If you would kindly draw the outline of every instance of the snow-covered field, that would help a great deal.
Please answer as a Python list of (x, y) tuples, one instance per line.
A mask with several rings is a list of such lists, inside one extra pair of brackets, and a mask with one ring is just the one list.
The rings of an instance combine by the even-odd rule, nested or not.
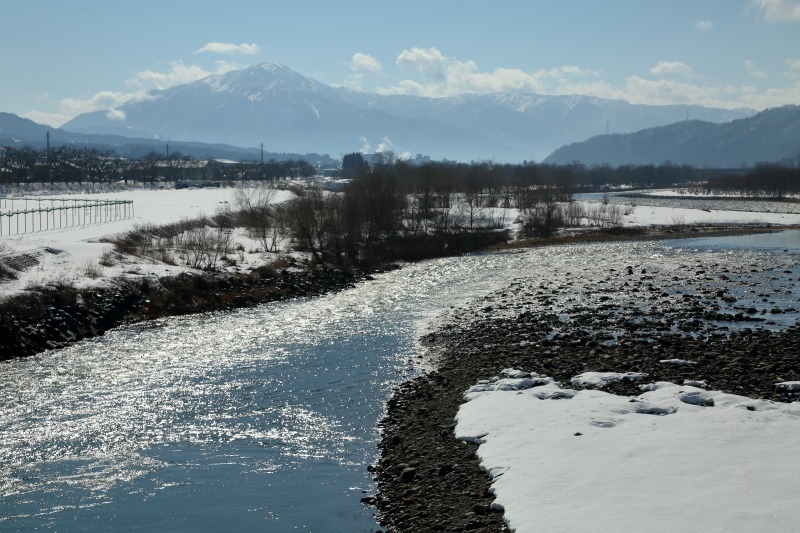
[[(134, 216), (129, 219), (75, 227), (0, 237), (0, 252), (8, 255), (31, 254), (37, 257), (39, 265), (18, 273), (17, 279), (0, 282), (0, 296), (13, 294), (28, 287), (62, 281), (81, 287), (103, 284), (114, 278), (131, 274), (160, 276), (175, 275), (189, 268), (179, 265), (169, 265), (130, 258), (109, 266), (100, 265), (101, 258), (114, 248), (110, 243), (99, 242), (105, 238), (124, 233), (139, 225), (147, 223), (157, 225), (169, 224), (206, 215), (210, 216), (222, 210), (235, 208), (235, 188), (155, 190), (134, 189), (126, 191), (93, 195), (98, 200), (133, 200)], [(255, 267), (264, 260), (263, 253), (249, 253), (259, 247), (239, 230), (232, 239), (245, 248), (245, 263)], [(277, 202), (289, 199), (293, 195), (286, 191), (275, 191), (273, 200)], [(51, 196), (40, 196), (42, 200)]]
[(664, 382), (642, 385), (642, 394), (632, 399), (600, 391), (563, 388), (548, 378), (509, 369), (492, 381), (476, 385), (466, 395), (469, 401), (459, 409), (456, 437), (481, 443), (478, 451), (482, 464), (494, 479), (493, 490), (512, 530), (567, 532), (624, 531), (672, 532), (677, 531), (751, 532), (756, 531), (797, 531), (800, 469), (795, 455), (800, 445), (800, 403), (781, 404)]
[(624, 225), (632, 227), (639, 226), (646, 226), (706, 224), (754, 224), (791, 225), (800, 224), (800, 214), (773, 212), (754, 212), (719, 210), (712, 210), (708, 211), (701, 209), (658, 207), (642, 205), (637, 205), (631, 214), (623, 216)]
[[(150, 275), (155, 276), (174, 275), (190, 269), (182, 264), (170, 265), (128, 257), (109, 265), (101, 259), (113, 249), (112, 244), (101, 242), (104, 238), (123, 233), (145, 223), (160, 225), (217, 213), (235, 206), (235, 188), (215, 189), (165, 189), (153, 190), (133, 189), (120, 192), (93, 194), (92, 200), (132, 200), (135, 216), (128, 219), (18, 235), (12, 234), (16, 224), (7, 217), (0, 217), (3, 229), (0, 239), (0, 255), (32, 254), (39, 263), (34, 267), (18, 273), (17, 279), (0, 282), (0, 297), (11, 295), (32, 286), (66, 282), (82, 287), (101, 285), (117, 277), (129, 275)], [(626, 227), (636, 226), (710, 224), (753, 224), (794, 225), (800, 224), (800, 214), (773, 212), (752, 212), (658, 207), (639, 205), (625, 208), (619, 222)], [(231, 235), (238, 249), (238, 268), (252, 268), (272, 259), (259, 252), (260, 246), (240, 230)], [(515, 209), (495, 209), (491, 216), (501, 221), (514, 232), (518, 213)], [(272, 201), (280, 202), (292, 197), (292, 193), (285, 191), (274, 191)], [(0, 211), (9, 212), (11, 208), (6, 200), (0, 198)], [(585, 209), (597, 208), (598, 203), (583, 202)], [(40, 195), (36, 199), (48, 200), (52, 196)], [(65, 198), (63, 194), (54, 198)]]

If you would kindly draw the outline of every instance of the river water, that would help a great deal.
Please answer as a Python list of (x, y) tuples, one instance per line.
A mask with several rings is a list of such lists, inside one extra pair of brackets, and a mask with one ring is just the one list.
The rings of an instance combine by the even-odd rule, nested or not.
[[(343, 292), (233, 312), (184, 317), (122, 328), (62, 350), (0, 364), (0, 530), (155, 530), (374, 531), (377, 527), (371, 509), (361, 504), (359, 498), (376, 490), (366, 468), (377, 460), (378, 423), (393, 385), (418, 373), (419, 337), (467, 301), (480, 306), (480, 296), (505, 287), (515, 278), (537, 276), (546, 281), (554, 273), (575, 272), (561, 287), (560, 302), (580, 300), (588, 284), (628, 265), (647, 265), (657, 281), (667, 283), (687, 262), (730, 262), (729, 275), (756, 276), (767, 286), (785, 272), (799, 271), (797, 249), (734, 251), (738, 244), (695, 241), (554, 247), (500, 254), (479, 254), (409, 265)], [(797, 292), (783, 298), (796, 301)]]
[[(686, 208), (690, 209), (734, 211), (772, 213), (800, 213), (800, 202), (792, 201), (777, 201), (765, 199), (749, 198), (681, 195), (675, 196), (659, 196), (657, 190), (650, 194), (636, 190), (629, 191), (615, 191), (608, 194), (609, 202), (617, 204), (631, 204), (643, 206), (674, 208)], [(575, 195), (575, 199), (589, 201), (600, 201), (604, 193), (582, 193)]]
[(487, 276), (475, 276), (477, 265), (490, 255), (407, 266), (343, 292), (234, 312), (177, 318), (115, 330), (60, 351), (0, 364), (0, 530), (95, 530), (120, 529), (167, 530), (372, 531), (377, 528), (371, 510), (359, 502), (361, 496), (376, 489), (365, 468), (377, 459), (378, 422), (393, 385), (415, 372), (419, 336), (435, 316), (466, 298), (488, 291), (498, 282)]

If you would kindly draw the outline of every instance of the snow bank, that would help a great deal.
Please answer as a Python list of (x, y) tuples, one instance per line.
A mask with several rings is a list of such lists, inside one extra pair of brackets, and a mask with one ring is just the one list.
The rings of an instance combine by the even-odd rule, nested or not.
[[(100, 264), (102, 256), (113, 249), (112, 244), (97, 242), (106, 237), (122, 234), (141, 224), (163, 225), (199, 217), (204, 215), (211, 216), (220, 211), (234, 208), (235, 188), (213, 189), (147, 190), (140, 189), (93, 195), (95, 200), (134, 200), (134, 216), (129, 219), (25, 234), (0, 237), (0, 246), (7, 246), (9, 255), (32, 254), (39, 261), (38, 265), (18, 274), (18, 279), (0, 282), (0, 297), (15, 294), (27, 287), (65, 281), (80, 287), (100, 285), (113, 278), (128, 275), (175, 275), (188, 269), (183, 267), (156, 263), (135, 259), (109, 267)], [(292, 192), (276, 190), (271, 200), (277, 203), (293, 197)], [(242, 242), (247, 250), (257, 247), (240, 232), (233, 237), (236, 242)], [(258, 254), (248, 254), (248, 261), (258, 261)], [(40, 196), (41, 200), (48, 200), (50, 196)], [(58, 250), (62, 253), (55, 254), (51, 251)]]
[(485, 469), (492, 475), (497, 508), (504, 508), (509, 526), (516, 531), (631, 531), (670, 532), (683, 530), (740, 532), (797, 530), (800, 467), (795, 456), (800, 443), (800, 403), (781, 404), (671, 383), (653, 383), (637, 398), (617, 396), (596, 390), (569, 391), (571, 396), (552, 399), (537, 389), (554, 388), (552, 382), (524, 390), (473, 390), (457, 415), (456, 437), (482, 443), (477, 451)]
[[(759, 224), (782, 225), (795, 225), (800, 224), (800, 214), (792, 213), (722, 210), (710, 210), (653, 206), (645, 205), (637, 205), (631, 213), (622, 217), (623, 226), (629, 227), (646, 226), (685, 226), (703, 224), (739, 224), (744, 225)], [(594, 204), (591, 202), (583, 202), (587, 208)]]
[(624, 380), (638, 381), (647, 377), (647, 373), (631, 372), (622, 373), (612, 372), (585, 372), (572, 378), (571, 383), (573, 387), (578, 387), (582, 388), (591, 386), (596, 387), (601, 387), (607, 384)]

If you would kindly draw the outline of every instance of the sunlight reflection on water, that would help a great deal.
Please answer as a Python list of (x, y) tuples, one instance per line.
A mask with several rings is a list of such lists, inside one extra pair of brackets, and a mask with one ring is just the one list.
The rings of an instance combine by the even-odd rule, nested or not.
[[(393, 384), (414, 374), (419, 336), (445, 320), (468, 300), (480, 307), (480, 297), (495, 290), (508, 291), (508, 309), (494, 309), (498, 316), (517, 313), (514, 290), (507, 287), (516, 279), (537, 279), (554, 292), (548, 300), (525, 303), (532, 310), (560, 310), (594, 302), (587, 292), (611, 283), (625, 265), (645, 266), (664, 285), (696, 262), (730, 261), (732, 274), (797, 267), (797, 255), (753, 252), (724, 256), (717, 252), (683, 248), (673, 243), (632, 243), (544, 248), (516, 253), (475, 255), (410, 265), (338, 294), (274, 304), (235, 312), (177, 318), (123, 328), (67, 349), (0, 364), (0, 495), (0, 529), (29, 530), (41, 527), (48, 529), (240, 529), (354, 531), (376, 529), (371, 510), (358, 503), (363, 491), (375, 491), (365, 467), (376, 459), (377, 423)], [(650, 305), (633, 300), (624, 305)]]

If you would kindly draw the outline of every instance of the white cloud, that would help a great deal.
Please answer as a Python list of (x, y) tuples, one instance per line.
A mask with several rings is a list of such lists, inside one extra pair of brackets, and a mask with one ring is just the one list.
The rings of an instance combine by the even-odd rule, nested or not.
[(401, 94), (424, 95), (429, 92), (424, 84), (411, 80), (402, 80), (393, 86), (387, 88), (379, 87), (375, 90), (380, 94)]
[(800, 59), (787, 59), (786, 63), (789, 69), (788, 71), (784, 72), (784, 74), (788, 79), (796, 81), (800, 81)]
[(575, 94), (607, 99), (627, 99), (627, 94), (622, 90), (605, 81), (585, 82), (580, 81), (576, 83), (572, 82), (563, 83), (554, 88), (553, 94), (562, 95), (573, 95)]
[(166, 72), (162, 72), (151, 70), (141, 71), (136, 74), (135, 79), (127, 81), (128, 85), (139, 87), (145, 87), (157, 89), (164, 89), (173, 85), (192, 82), (203, 78), (212, 74), (195, 64), (185, 66), (181, 60), (169, 62), (171, 69)]
[(110, 120), (124, 121), (127, 117), (125, 112), (121, 110), (117, 109), (111, 109), (106, 113), (106, 117)]
[(744, 93), (740, 95), (737, 104), (743, 107), (749, 107), (755, 109), (762, 109), (781, 106), (789, 104), (795, 104), (800, 101), (800, 82), (796, 82), (793, 86), (772, 88), (760, 93), (758, 92)]
[(708, 106), (723, 107), (731, 107), (722, 104), (719, 98), (721, 89), (713, 86), (704, 86), (662, 78), (655, 80), (647, 79), (637, 76), (629, 76), (626, 80), (625, 89), (626, 99), (632, 103), (663, 105), (672, 104), (684, 104), (688, 103)]
[(336, 87), (342, 86), (355, 91), (360, 91), (363, 89), (362, 82), (364, 77), (363, 73), (359, 72), (352, 72), (347, 78), (341, 85), (336, 84), (332, 85)]
[(660, 61), (658, 64), (650, 69), (650, 73), (656, 76), (665, 76), (675, 74), (681, 75), (685, 78), (690, 78), (694, 75), (692, 69), (685, 63), (678, 61)]
[(59, 127), (71, 119), (74, 116), (61, 113), (52, 113), (33, 110), (20, 115), (21, 117), (26, 118), (40, 124), (49, 125), (55, 127)]
[(364, 78), (364, 71), (380, 75), (382, 68), (381, 62), (371, 55), (359, 52), (354, 54), (349, 62), (344, 64), (352, 71), (342, 85), (343, 86), (356, 91), (362, 90), (362, 82)]
[(397, 57), (396, 62), (399, 66), (411, 67), (424, 74), (435, 77), (441, 76), (442, 70), (448, 59), (436, 48), (432, 47), (426, 49), (415, 47), (411, 49), (402, 51)]
[(158, 96), (151, 93), (153, 89), (161, 90), (175, 85), (196, 81), (215, 73), (218, 74), (242, 67), (223, 61), (217, 61), (215, 72), (207, 71), (195, 64), (186, 65), (181, 61), (174, 61), (169, 63), (170, 69), (164, 72), (152, 70), (138, 72), (133, 79), (125, 80), (126, 85), (132, 89), (128, 92), (114, 91), (100, 91), (87, 98), (69, 98), (59, 101), (61, 115), (68, 118), (61, 123), (77, 115), (88, 112), (103, 110), (108, 110), (107, 117), (113, 120), (125, 120), (124, 112), (117, 108), (126, 103), (155, 99)]
[[(661, 61), (646, 73), (629, 75), (620, 86), (604, 79), (604, 72), (573, 65), (568, 65), (528, 72), (513, 68), (498, 68), (492, 71), (481, 71), (475, 61), (448, 57), (437, 48), (423, 48), (415, 47), (401, 51), (396, 61), (399, 66), (413, 71), (413, 78), (400, 80), (388, 87), (378, 87), (375, 91), (381, 94), (407, 94), (430, 97), (442, 97), (468, 93), (521, 92), (561, 95), (578, 94), (600, 98), (625, 100), (632, 103), (656, 105), (689, 104), (723, 108), (748, 107), (758, 109), (780, 106), (800, 101), (800, 59), (788, 59), (786, 76), (790, 81), (790, 85), (764, 90), (751, 83), (736, 85), (717, 82), (681, 61)], [(743, 63), (750, 77), (763, 78), (767, 75), (750, 59)]]
[(800, 22), (800, 1), (796, 0), (751, 0), (751, 5), (759, 14), (764, 20), (775, 22)]
[(744, 64), (747, 72), (750, 76), (754, 77), (763, 78), (767, 78), (767, 74), (765, 71), (758, 69), (754, 62), (751, 60), (745, 60)]
[(351, 70), (356, 71), (364, 70), (376, 73), (380, 72), (382, 68), (381, 62), (371, 55), (358, 52), (353, 55), (351, 60), (348, 64)]
[(202, 53), (231, 54), (252, 55), (256, 55), (261, 52), (261, 48), (256, 43), (243, 43), (239, 44), (215, 42), (209, 42), (194, 52), (197, 54)]
[(420, 81), (405, 79), (390, 87), (381, 87), (376, 90), (382, 94), (411, 94), (432, 97), (441, 97), (467, 93), (483, 94), (508, 91), (541, 93), (546, 91), (548, 84), (564, 85), (570, 83), (572, 79), (590, 76), (598, 76), (599, 72), (585, 69), (575, 66), (566, 66), (529, 73), (516, 68), (498, 68), (490, 72), (481, 72), (475, 62), (470, 60), (462, 61), (445, 56), (436, 48), (413, 48), (401, 52), (397, 58), (397, 64), (402, 67), (412, 68), (421, 74), (424, 80)]
[(82, 113), (115, 108), (129, 101), (138, 101), (156, 98), (145, 91), (127, 93), (115, 91), (101, 91), (86, 99), (70, 98), (61, 100), (60, 105), (62, 112), (71, 116), (74, 116)]
[(699, 30), (710, 30), (714, 28), (714, 24), (713, 21), (709, 20), (699, 20), (695, 22), (695, 28)]
[(743, 108), (762, 109), (781, 106), (800, 101), (800, 81), (789, 86), (772, 88), (765, 91), (759, 91), (758, 87), (751, 85), (732, 85), (728, 84), (704, 85), (695, 84), (666, 79), (652, 80), (630, 75), (626, 80), (624, 91), (626, 100), (633, 103), (661, 105), (674, 104), (690, 104), (722, 108)]

